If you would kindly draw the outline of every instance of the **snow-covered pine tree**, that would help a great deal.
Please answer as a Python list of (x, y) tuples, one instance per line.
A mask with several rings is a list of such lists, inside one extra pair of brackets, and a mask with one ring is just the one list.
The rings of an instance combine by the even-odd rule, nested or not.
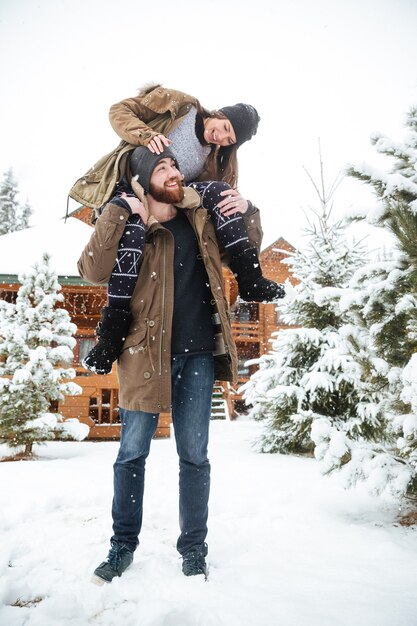
[[(358, 325), (369, 329), (369, 362), (374, 358), (380, 378), (373, 380), (373, 375), (365, 376), (371, 392), (377, 393), (378, 399), (374, 407), (375, 417), (384, 415), (385, 433), (381, 433), (377, 424), (364, 440), (356, 441), (346, 438), (341, 442), (339, 433), (324, 423), (316, 425), (317, 430), (312, 434), (317, 445), (316, 451), (329, 471), (340, 467), (346, 483), (351, 484), (364, 479), (374, 492), (379, 493), (388, 490), (398, 495), (417, 492), (417, 370), (416, 365), (417, 337), (417, 107), (411, 109), (406, 119), (407, 133), (403, 142), (395, 142), (378, 133), (370, 138), (378, 152), (393, 160), (387, 172), (381, 171), (367, 164), (349, 167), (349, 173), (372, 187), (379, 201), (378, 208), (353, 216), (388, 231), (392, 237), (393, 247), (391, 257), (365, 266), (357, 278), (356, 287), (357, 293), (350, 311)], [(337, 453), (330, 451), (335, 437), (341, 444)]]
[(18, 221), (16, 230), (21, 230), (25, 229), (29, 227), (29, 220), (32, 214), (32, 209), (27, 201), (19, 207), (20, 209), (18, 215)]
[(17, 182), (13, 173), (13, 169), (11, 168), (4, 173), (3, 181), (0, 184), (0, 235), (2, 235), (27, 228), (29, 224), (29, 219), (32, 213), (31, 208), (27, 202), (22, 206), (17, 197), (19, 193)]
[[(316, 420), (313, 425), (311, 435), (315, 445), (314, 453), (321, 466), (322, 473), (328, 474), (338, 468), (343, 483), (346, 488), (354, 485), (360, 480), (366, 479), (371, 492), (379, 493), (385, 489), (387, 475), (392, 481), (397, 474), (394, 467), (401, 468), (392, 456), (395, 441), (386, 410), (386, 405), (392, 391), (390, 380), (392, 373), (390, 366), (377, 349), (373, 340), (376, 327), (367, 316), (373, 305), (377, 306), (381, 305), (378, 281), (386, 271), (393, 267), (393, 261), (387, 259), (365, 264), (355, 272), (347, 289), (341, 295), (339, 306), (347, 321), (338, 331), (343, 338), (351, 361), (356, 363), (358, 374), (355, 385), (358, 401), (355, 413), (347, 427), (340, 428), (326, 417)], [(402, 480), (398, 475), (395, 481), (397, 485)]]
[(17, 295), (16, 303), (0, 302), (0, 441), (12, 448), (24, 446), (26, 456), (31, 456), (33, 444), (53, 439), (83, 439), (88, 433), (88, 427), (75, 420), (63, 421), (60, 415), (50, 410), (51, 402), (64, 400), (64, 395), (80, 394), (81, 388), (69, 380), (75, 377), (75, 370), (67, 365), (73, 362), (74, 334), (76, 328), (65, 309), (56, 307), (63, 299), (55, 272), (51, 269), (49, 256), (44, 254), (41, 262), (35, 264), (31, 270), (18, 278), (22, 284)]
[(342, 429), (352, 425), (358, 400), (356, 390), (357, 366), (349, 357), (339, 330), (345, 319), (338, 306), (341, 291), (345, 288), (355, 270), (363, 261), (364, 250), (360, 244), (350, 243), (346, 237), (346, 225), (345, 221), (332, 222), (330, 218), (332, 198), (336, 185), (326, 192), (322, 176), (321, 190), (313, 182), (321, 204), (321, 212), (316, 215), (316, 221), (304, 230), (309, 240), (304, 250), (298, 250), (286, 260), (290, 266), (293, 277), (299, 281), (296, 288), (297, 294), (293, 300), (281, 305), (284, 322), (295, 327), (278, 332), (272, 344), (272, 352), (250, 362), (259, 364), (259, 369), (243, 387), (246, 402), (253, 407), (249, 416), (266, 423), (259, 445), (260, 450), (266, 452), (304, 452), (312, 450), (311, 428), (314, 421), (325, 416)]

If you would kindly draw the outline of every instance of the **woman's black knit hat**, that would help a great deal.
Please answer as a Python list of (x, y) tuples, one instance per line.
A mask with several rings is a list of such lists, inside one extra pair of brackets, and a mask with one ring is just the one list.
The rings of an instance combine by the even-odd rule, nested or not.
[(230, 121), (236, 134), (237, 146), (241, 146), (244, 142), (248, 141), (252, 136), (256, 134), (258, 125), (260, 118), (255, 108), (249, 104), (239, 103), (232, 106), (227, 106), (219, 109)]
[(177, 168), (179, 168), (177, 160), (174, 154), (169, 148), (165, 148), (163, 152), (159, 154), (153, 153), (145, 146), (138, 146), (130, 155), (130, 167), (132, 176), (137, 178), (137, 180), (144, 190), (146, 194), (149, 192), (150, 179), (155, 168), (160, 161), (165, 158), (170, 158), (174, 160)]

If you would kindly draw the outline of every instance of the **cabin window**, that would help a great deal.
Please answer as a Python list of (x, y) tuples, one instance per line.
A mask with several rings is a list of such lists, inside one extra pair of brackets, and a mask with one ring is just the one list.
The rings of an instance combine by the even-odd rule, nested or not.
[(238, 322), (254, 322), (258, 321), (259, 317), (259, 309), (257, 303), (241, 303), (235, 305), (232, 310), (231, 313), (232, 320)]
[(89, 338), (80, 338), (78, 341), (79, 352), (78, 357), (78, 362), (81, 366), (82, 361), (94, 347), (96, 344), (96, 339), (91, 337)]
[(92, 397), (90, 397), (89, 414), (90, 418), (97, 424), (119, 424), (118, 395), (118, 389), (97, 389)]
[(245, 358), (239, 358), (238, 361), (238, 376), (243, 377), (249, 377), (250, 375), (250, 371), (249, 367), (245, 365), (246, 361), (248, 360), (247, 357), (243, 357)]

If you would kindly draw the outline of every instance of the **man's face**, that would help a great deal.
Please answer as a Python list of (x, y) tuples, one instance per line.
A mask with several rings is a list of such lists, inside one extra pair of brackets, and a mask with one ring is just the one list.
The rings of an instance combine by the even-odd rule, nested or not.
[(184, 197), (184, 189), (182, 183), (182, 176), (177, 168), (173, 159), (169, 158), (163, 158), (157, 165), (154, 170), (150, 179), (149, 192), (153, 197), (157, 201), (169, 204), (175, 204), (182, 201)]

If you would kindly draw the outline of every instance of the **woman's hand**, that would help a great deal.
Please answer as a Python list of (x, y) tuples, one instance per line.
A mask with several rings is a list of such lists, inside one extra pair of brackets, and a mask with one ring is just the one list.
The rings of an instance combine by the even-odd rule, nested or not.
[(249, 204), (247, 200), (243, 198), (237, 190), (231, 189), (229, 190), (221, 191), (220, 195), (227, 197), (223, 200), (217, 205), (221, 213), (227, 217), (239, 212), (239, 213), (244, 214), (248, 209)]
[(127, 202), (133, 214), (138, 214), (146, 226), (149, 216), (148, 212), (143, 203), (134, 195), (127, 195), (125, 191), (121, 194), (121, 198)]
[(165, 148), (172, 144), (172, 141), (163, 135), (160, 134), (153, 137), (147, 145), (147, 147), (152, 153), (159, 154), (163, 152)]

